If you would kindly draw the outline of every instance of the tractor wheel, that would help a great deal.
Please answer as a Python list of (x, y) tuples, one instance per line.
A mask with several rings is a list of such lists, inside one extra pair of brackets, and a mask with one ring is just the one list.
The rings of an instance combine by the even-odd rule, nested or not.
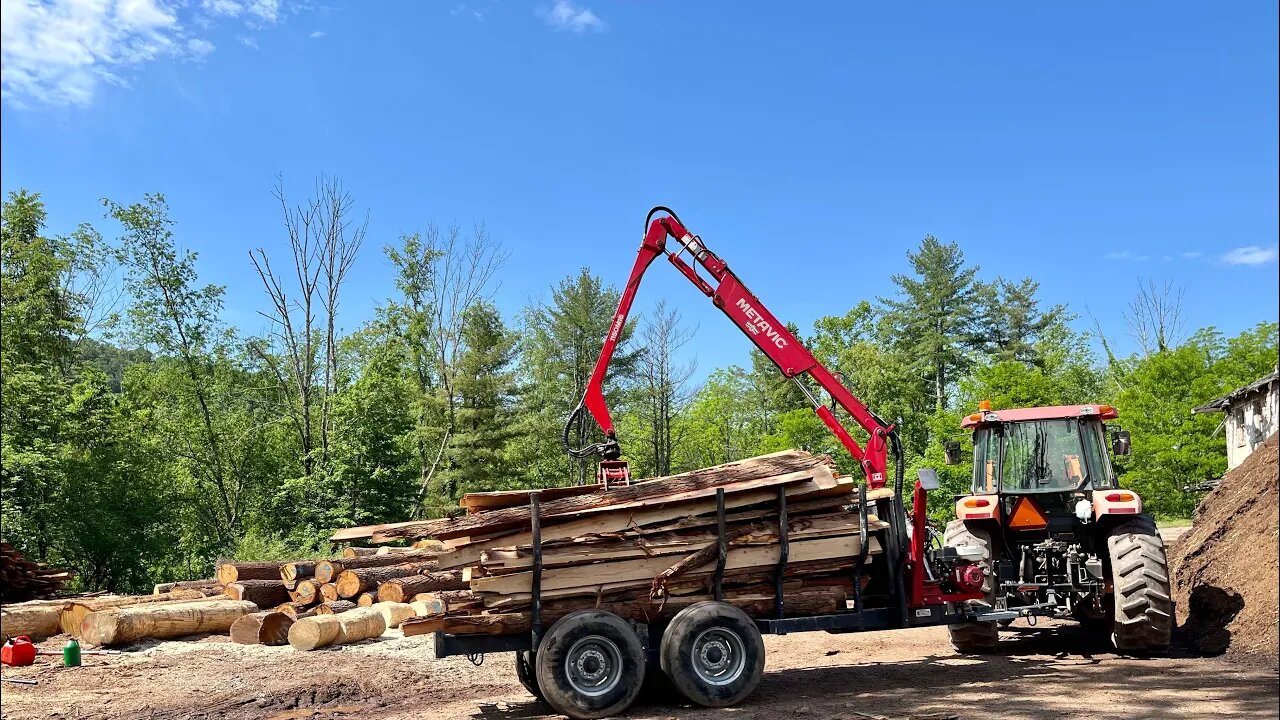
[(1117, 649), (1124, 651), (1157, 652), (1166, 650), (1170, 644), (1173, 624), (1173, 607), (1165, 550), (1154, 521), (1149, 515), (1139, 515), (1116, 525), (1109, 531), (1107, 541), (1114, 592), (1114, 623), (1111, 637)]
[[(995, 595), (994, 564), (995, 560), (994, 553), (996, 546), (992, 541), (990, 534), (986, 529), (975, 524), (971, 525), (961, 520), (953, 520), (947, 526), (944, 537), (944, 546), (968, 545), (982, 547), (985, 551), (985, 559), (987, 572), (984, 577), (983, 590), (986, 595), (986, 604), (994, 607)], [(998, 627), (996, 622), (971, 622), (948, 626), (951, 642), (958, 652), (972, 654), (983, 653), (994, 649), (998, 641)]]

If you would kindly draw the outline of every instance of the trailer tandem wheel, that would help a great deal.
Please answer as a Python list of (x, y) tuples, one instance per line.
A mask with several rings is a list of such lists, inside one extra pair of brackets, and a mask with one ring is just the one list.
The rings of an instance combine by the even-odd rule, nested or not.
[(597, 610), (583, 610), (568, 615), (556, 622), (542, 640), (536, 653), (535, 678), (544, 700), (560, 713), (579, 719), (599, 718), (620, 713), (632, 704), (641, 690), (646, 668), (645, 655), (639, 638), (631, 626), (614, 614)]
[(758, 627), (744, 612), (726, 603), (709, 601), (694, 604), (677, 614), (665, 631), (660, 648), (661, 667), (676, 688), (690, 701), (705, 707), (723, 707), (738, 703), (752, 693), (760, 682), (765, 665), (765, 648)]
[(515, 652), (515, 664), (517, 677), (524, 688), (537, 699), (545, 701), (544, 695), (540, 689), (532, 662), (531, 652), (526, 650)]

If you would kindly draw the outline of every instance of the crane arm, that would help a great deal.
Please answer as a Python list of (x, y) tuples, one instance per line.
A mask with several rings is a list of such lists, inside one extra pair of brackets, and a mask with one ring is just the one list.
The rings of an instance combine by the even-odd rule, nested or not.
[[(603, 383), (644, 274), (658, 256), (665, 254), (668, 260), (706, 296), (779, 368), (784, 377), (796, 382), (824, 424), (861, 465), (871, 489), (885, 486), (888, 437), (893, 428), (877, 417), (854, 395), (750, 292), (724, 260), (708, 249), (697, 236), (689, 232), (672, 210), (658, 206), (649, 212), (641, 246), (581, 401), (566, 423), (563, 439), (567, 453), (576, 458), (598, 453), (610, 461), (617, 461), (622, 454), (603, 392)], [(869, 435), (866, 448), (859, 445), (828, 406), (819, 401), (802, 380), (806, 374), (833, 398)], [(578, 449), (570, 448), (569, 429), (585, 409), (604, 432), (605, 442)], [(677, 250), (667, 249), (668, 238), (676, 241)], [(697, 270), (701, 268), (710, 278), (704, 278)]]

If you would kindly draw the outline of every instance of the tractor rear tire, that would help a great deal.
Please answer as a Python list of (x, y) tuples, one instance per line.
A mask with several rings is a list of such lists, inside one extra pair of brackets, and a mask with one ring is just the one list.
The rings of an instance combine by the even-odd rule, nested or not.
[[(985, 604), (994, 608), (995, 598), (995, 545), (988, 530), (976, 524), (968, 524), (961, 520), (955, 520), (948, 523), (944, 536), (944, 545), (951, 547), (962, 545), (978, 546), (984, 549), (986, 568), (982, 589), (986, 596)], [(950, 641), (958, 652), (969, 654), (980, 654), (992, 651), (998, 643), (999, 630), (996, 622), (987, 621), (948, 625)]]
[(1114, 592), (1114, 621), (1111, 639), (1118, 650), (1133, 652), (1162, 652), (1170, 646), (1173, 624), (1173, 606), (1166, 555), (1154, 521), (1149, 515), (1139, 515), (1116, 524), (1109, 532), (1107, 541)]

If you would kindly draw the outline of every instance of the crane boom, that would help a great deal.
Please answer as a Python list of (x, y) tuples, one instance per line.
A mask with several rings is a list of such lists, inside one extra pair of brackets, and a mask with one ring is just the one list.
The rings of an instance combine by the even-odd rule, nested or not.
[[(886, 485), (887, 441), (893, 428), (875, 415), (836, 378), (748, 289), (722, 259), (706, 247), (699, 236), (690, 233), (674, 212), (664, 207), (654, 207), (646, 219), (644, 237), (582, 399), (566, 423), (563, 439), (566, 451), (575, 458), (598, 454), (625, 476), (625, 463), (620, 461), (621, 450), (603, 392), (603, 383), (643, 276), (656, 258), (663, 255), (728, 317), (779, 369), (783, 376), (795, 382), (812, 405), (819, 418), (861, 466), (872, 489)], [(801, 379), (806, 375), (833, 398), (868, 434), (867, 447), (860, 446), (828, 406), (822, 403)], [(569, 447), (569, 428), (585, 408), (605, 434), (605, 442), (578, 449)], [(668, 250), (667, 239), (675, 239), (678, 250)], [(700, 276), (699, 267), (706, 272), (710, 279)]]

